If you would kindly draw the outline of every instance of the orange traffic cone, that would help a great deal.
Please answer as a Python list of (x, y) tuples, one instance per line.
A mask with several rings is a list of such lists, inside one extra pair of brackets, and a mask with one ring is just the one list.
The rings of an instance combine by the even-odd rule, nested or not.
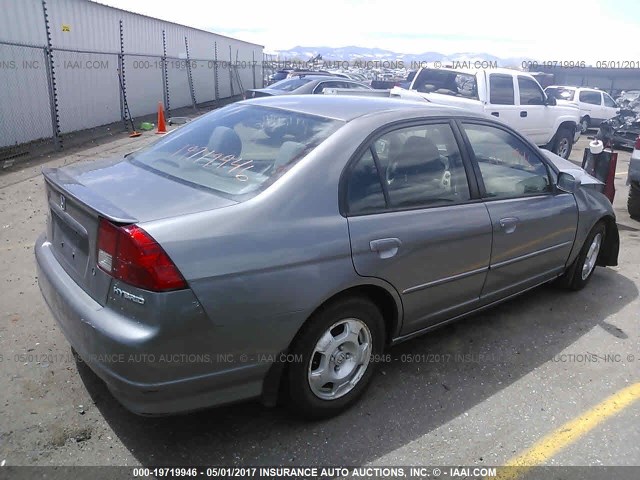
[(166, 127), (163, 107), (162, 102), (158, 102), (158, 118), (157, 123), (158, 125), (156, 134), (163, 134), (167, 133), (167, 131)]

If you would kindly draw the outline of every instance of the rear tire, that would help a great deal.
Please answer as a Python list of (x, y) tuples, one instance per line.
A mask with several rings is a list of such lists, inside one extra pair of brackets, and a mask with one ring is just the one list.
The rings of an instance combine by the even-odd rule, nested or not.
[(569, 157), (572, 149), (573, 141), (573, 135), (569, 128), (564, 127), (559, 129), (556, 135), (553, 146), (552, 151), (557, 155), (565, 159)]
[(383, 318), (378, 308), (371, 301), (360, 297), (350, 297), (329, 304), (315, 313), (303, 327), (293, 342), (290, 351), (297, 360), (290, 365), (287, 373), (289, 404), (295, 412), (307, 418), (327, 418), (339, 414), (355, 402), (365, 391), (373, 375), (376, 364), (374, 360), (383, 350), (385, 333)]
[(579, 254), (573, 263), (559, 279), (559, 285), (564, 288), (575, 291), (583, 289), (587, 284), (595, 271), (597, 259), (606, 238), (606, 228), (604, 222), (600, 221), (593, 228), (587, 237)]
[(640, 182), (636, 181), (631, 181), (629, 191), (627, 202), (627, 207), (629, 214), (631, 218), (640, 221)]

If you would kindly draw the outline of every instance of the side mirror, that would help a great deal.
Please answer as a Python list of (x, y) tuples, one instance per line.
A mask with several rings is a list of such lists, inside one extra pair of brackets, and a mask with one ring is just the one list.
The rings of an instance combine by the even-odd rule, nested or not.
[(567, 193), (573, 193), (577, 190), (580, 185), (580, 181), (570, 174), (565, 172), (560, 172), (558, 176), (556, 187), (560, 190)]
[(547, 96), (546, 98), (545, 105), (550, 106), (556, 106), (557, 104), (555, 97), (553, 97)]

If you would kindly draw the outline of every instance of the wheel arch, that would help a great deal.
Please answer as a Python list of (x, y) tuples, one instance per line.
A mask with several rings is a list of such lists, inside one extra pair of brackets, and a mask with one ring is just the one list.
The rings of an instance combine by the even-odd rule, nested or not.
[[(306, 318), (299, 327), (286, 348), (282, 353), (288, 353), (292, 345), (304, 327), (315, 314), (332, 303), (348, 297), (362, 297), (371, 301), (381, 312), (385, 326), (385, 346), (390, 345), (392, 339), (398, 335), (401, 327), (404, 312), (399, 294), (392, 286), (379, 279), (370, 278), (368, 282), (345, 287), (332, 293), (317, 306)], [(274, 362), (267, 373), (263, 383), (262, 402), (268, 406), (276, 405), (281, 395), (285, 382), (282, 381), (286, 374), (286, 363)]]
[(601, 266), (618, 266), (619, 240), (619, 234), (615, 218), (610, 215), (607, 215), (600, 218), (597, 222), (603, 222), (605, 225), (605, 239), (598, 257), (596, 265)]

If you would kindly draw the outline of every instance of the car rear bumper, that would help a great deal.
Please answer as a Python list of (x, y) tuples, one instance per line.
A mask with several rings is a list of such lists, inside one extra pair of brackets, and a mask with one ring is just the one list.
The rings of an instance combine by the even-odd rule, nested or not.
[[(144, 354), (147, 361), (152, 356), (156, 362), (165, 355), (177, 352), (163, 348), (167, 335), (156, 325), (145, 325), (141, 322), (135, 321), (97, 303), (66, 273), (53, 254), (50, 244), (43, 234), (37, 241), (35, 247), (39, 284), (42, 294), (52, 313), (68, 341), (94, 373), (104, 381), (116, 399), (132, 412), (143, 415), (162, 415), (184, 412), (229, 403), (260, 396), (264, 378), (270, 365), (266, 363), (232, 363), (221, 367), (212, 351), (207, 371), (186, 362), (155, 364), (143, 364), (140, 360)], [(182, 335), (173, 331), (172, 336), (179, 335), (182, 348), (177, 354), (182, 355), (200, 349), (197, 340), (189, 340), (201, 336), (203, 332), (185, 331)], [(184, 322), (188, 329), (193, 330), (187, 318)]]

